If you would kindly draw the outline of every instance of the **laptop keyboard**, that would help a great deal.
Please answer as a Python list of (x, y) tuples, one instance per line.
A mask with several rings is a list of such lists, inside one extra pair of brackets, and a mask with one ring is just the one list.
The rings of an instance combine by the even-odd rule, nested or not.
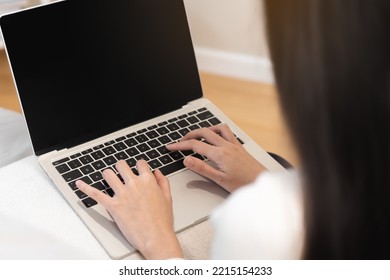
[[(221, 121), (205, 108), (204, 108), (179, 116), (127, 135), (112, 140), (81, 152), (62, 159), (52, 163), (75, 194), (83, 203), (88, 209), (98, 203), (79, 190), (76, 185), (76, 180), (83, 180), (84, 182), (109, 195), (114, 197), (114, 192), (102, 176), (102, 171), (106, 169), (112, 169), (123, 182), (120, 174), (116, 171), (115, 164), (120, 160), (125, 160), (131, 168), (134, 173), (138, 175), (138, 173), (135, 165), (138, 160), (143, 159), (147, 161), (152, 171), (158, 168), (165, 176), (185, 168), (183, 163), (185, 156), (191, 155), (200, 159), (205, 160), (203, 156), (192, 151), (176, 151), (172, 152), (166, 149), (166, 145), (177, 141), (191, 131), (204, 127), (210, 127), (216, 125), (221, 124)], [(237, 138), (242, 145), (244, 143)]]

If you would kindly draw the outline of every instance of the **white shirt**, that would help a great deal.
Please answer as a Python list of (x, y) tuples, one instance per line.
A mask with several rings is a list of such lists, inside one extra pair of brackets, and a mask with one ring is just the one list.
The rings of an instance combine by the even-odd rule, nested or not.
[(213, 213), (211, 220), (215, 230), (211, 253), (211, 259), (301, 259), (303, 250), (304, 238), (303, 205), (302, 188), (298, 172), (294, 171), (287, 171), (280, 173), (270, 173), (266, 172), (259, 176), (256, 181), (232, 194), (228, 200)]

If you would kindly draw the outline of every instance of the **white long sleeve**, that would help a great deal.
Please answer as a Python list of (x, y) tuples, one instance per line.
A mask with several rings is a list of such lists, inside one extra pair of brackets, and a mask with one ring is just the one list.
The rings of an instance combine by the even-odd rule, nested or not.
[(263, 173), (254, 183), (239, 190), (235, 193), (221, 206), (213, 213), (211, 220), (214, 227), (214, 239), (212, 244), (211, 259), (300, 259), (302, 255), (304, 240), (303, 205), (302, 190), (299, 174), (295, 171), (287, 171), (280, 173)]

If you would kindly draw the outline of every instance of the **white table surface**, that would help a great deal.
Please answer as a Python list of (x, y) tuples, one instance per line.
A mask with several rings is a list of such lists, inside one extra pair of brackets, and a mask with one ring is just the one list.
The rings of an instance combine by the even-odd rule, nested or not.
[[(93, 259), (109, 259), (109, 257), (101, 246), (83, 223), (74, 212), (63, 198), (49, 178), (40, 167), (34, 155), (0, 168), (0, 216), (5, 217), (6, 220), (27, 225), (31, 230), (41, 232), (60, 243), (73, 252), (75, 256), (85, 257)], [(191, 259), (207, 259), (209, 255), (210, 242), (212, 237), (210, 226), (208, 220), (179, 234), (178, 236), (183, 248), (186, 258)], [(143, 257), (138, 254), (134, 254), (128, 259), (139, 259)], [(0, 228), (5, 228), (7, 225), (2, 224)], [(29, 236), (29, 232), (24, 232), (25, 236)], [(39, 259), (39, 251), (35, 257)]]

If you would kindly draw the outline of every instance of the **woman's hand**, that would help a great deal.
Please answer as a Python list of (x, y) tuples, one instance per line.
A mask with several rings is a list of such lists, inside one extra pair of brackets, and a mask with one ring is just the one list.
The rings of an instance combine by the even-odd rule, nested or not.
[(135, 175), (125, 161), (120, 161), (115, 165), (118, 171), (124, 180), (124, 185), (113, 171), (108, 169), (103, 172), (103, 177), (112, 188), (116, 194), (112, 198), (104, 193), (92, 187), (81, 181), (76, 182), (79, 189), (105, 207), (111, 215), (128, 241), (148, 259), (158, 259), (181, 258), (183, 257), (182, 251), (173, 228), (173, 218), (172, 201), (168, 179), (157, 169), (153, 175), (146, 161), (141, 160), (137, 164), (139, 176)]
[[(212, 180), (230, 192), (232, 192), (238, 188), (251, 182), (265, 169), (256, 159), (252, 157), (238, 141), (227, 125), (220, 125), (212, 127), (199, 129), (188, 133), (180, 142), (166, 146), (170, 150), (191, 150), (204, 156), (214, 163), (216, 169), (203, 161), (191, 156), (187, 157), (184, 161), (186, 167)], [(207, 143), (197, 140), (201, 138), (205, 139)]]

